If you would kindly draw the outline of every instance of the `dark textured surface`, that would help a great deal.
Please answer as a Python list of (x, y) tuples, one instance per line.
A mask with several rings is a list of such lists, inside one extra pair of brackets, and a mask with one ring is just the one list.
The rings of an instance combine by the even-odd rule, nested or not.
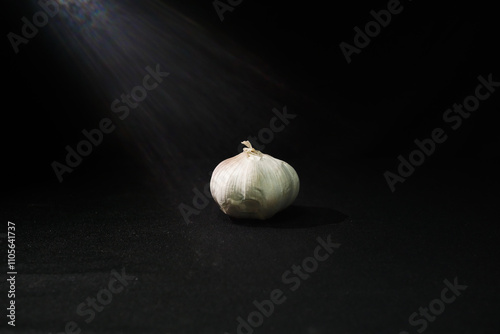
[[(415, 332), (408, 324), (408, 316), (439, 296), (444, 287), (443, 280), (458, 277), (458, 282), (469, 287), (426, 330), (430, 333), (494, 333), (497, 327), (498, 271), (498, 229), (493, 221), (497, 199), (481, 187), (481, 180), (466, 174), (433, 172), (400, 190), (397, 197), (390, 193), (379, 174), (360, 168), (362, 175), (348, 174), (356, 169), (332, 163), (329, 167), (312, 162), (296, 161), (296, 168), (301, 172), (302, 190), (295, 204), (266, 223), (254, 224), (229, 219), (212, 202), (187, 225), (176, 206), (182, 202), (189, 204), (193, 196), (189, 187), (174, 194), (163, 194), (144, 185), (130, 181), (130, 175), (105, 175), (105, 180), (90, 180), (83, 185), (50, 191), (37, 189), (24, 193), (24, 198), (7, 202), (2, 212), (16, 223), (18, 252), (17, 330), (36, 333), (63, 331), (66, 322), (75, 321), (87, 333), (236, 333), (237, 316), (247, 317), (254, 310), (253, 301), (267, 299), (272, 290), (281, 289), (287, 298), (256, 331), (262, 333), (395, 333), (405, 329)], [(122, 270), (135, 277), (121, 294), (114, 295), (112, 302), (88, 324), (76, 312), (77, 306), (107, 286), (112, 270)], [(293, 292), (282, 280), (283, 273), (313, 254), (319, 236), (326, 240), (328, 236), (341, 246)]]

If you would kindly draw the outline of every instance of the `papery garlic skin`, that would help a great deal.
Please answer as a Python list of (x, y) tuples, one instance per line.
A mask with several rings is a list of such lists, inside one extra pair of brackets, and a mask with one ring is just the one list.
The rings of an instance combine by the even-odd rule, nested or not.
[(210, 189), (213, 198), (219, 205), (222, 211), (233, 218), (267, 219), (292, 204), (299, 192), (299, 178), (294, 168), (287, 163), (254, 149), (248, 141), (243, 141), (248, 148), (244, 148), (242, 153), (221, 162), (214, 170), (211, 178)]

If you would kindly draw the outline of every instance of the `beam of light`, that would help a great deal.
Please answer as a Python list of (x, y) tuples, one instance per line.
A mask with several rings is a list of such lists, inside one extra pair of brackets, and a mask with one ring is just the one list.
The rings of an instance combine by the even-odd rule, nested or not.
[(184, 160), (212, 157), (223, 151), (236, 153), (239, 142), (267, 123), (273, 107), (281, 108), (287, 101), (276, 101), (268, 96), (280, 86), (271, 76), (269, 68), (263, 68), (259, 60), (243, 52), (225, 38), (216, 36), (170, 7), (155, 0), (147, 0), (139, 2), (106, 0), (56, 0), (59, 6), (59, 13), (51, 24), (51, 29), (61, 44), (74, 58), (74, 65), (81, 69), (82, 76), (100, 88), (110, 104), (103, 107), (103, 117), (114, 117), (110, 107), (112, 101), (142, 82), (145, 67), (160, 64), (162, 70), (172, 73), (156, 90), (150, 91), (146, 100), (136, 109), (130, 110), (130, 116), (116, 127), (124, 129), (120, 133), (128, 137), (128, 141), (135, 143), (152, 169), (165, 171), (165, 180), (176, 178), (172, 174), (177, 163)]

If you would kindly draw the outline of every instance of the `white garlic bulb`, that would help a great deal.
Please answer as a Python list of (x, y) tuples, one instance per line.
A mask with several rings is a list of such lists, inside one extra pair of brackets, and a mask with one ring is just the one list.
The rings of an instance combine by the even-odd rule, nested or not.
[(212, 196), (224, 213), (235, 218), (250, 218), (263, 220), (271, 217), (276, 213), (288, 207), (297, 197), (299, 190), (299, 178), (294, 168), (287, 163), (254, 149), (249, 141), (241, 142), (247, 146), (242, 153), (221, 162), (215, 169), (211, 177), (210, 188)]

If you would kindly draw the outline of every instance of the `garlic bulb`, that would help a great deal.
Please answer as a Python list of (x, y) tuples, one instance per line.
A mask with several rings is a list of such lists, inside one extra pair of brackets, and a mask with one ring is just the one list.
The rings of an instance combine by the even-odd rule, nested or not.
[(299, 178), (293, 167), (283, 161), (254, 149), (249, 141), (241, 142), (247, 146), (242, 153), (221, 162), (215, 169), (211, 177), (210, 190), (213, 198), (219, 205), (222, 211), (233, 218), (251, 218), (264, 220), (271, 217), (276, 213), (288, 207), (297, 197), (299, 190)]

